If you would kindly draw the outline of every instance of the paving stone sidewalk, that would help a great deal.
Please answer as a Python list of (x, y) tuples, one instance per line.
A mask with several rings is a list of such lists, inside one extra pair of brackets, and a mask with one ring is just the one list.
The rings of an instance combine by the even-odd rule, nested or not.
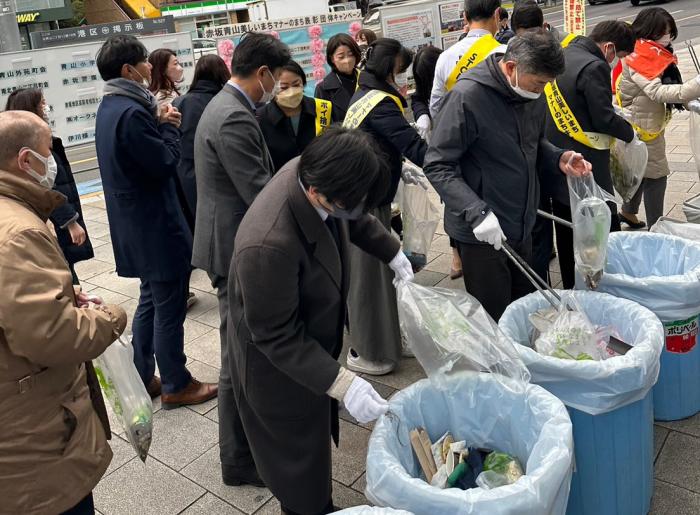
[[(225, 487), (221, 481), (218, 451), (217, 400), (198, 406), (170, 411), (160, 410), (160, 400), (155, 400), (154, 439), (146, 465), (141, 463), (125, 439), (119, 423), (114, 418), (112, 426), (116, 431), (111, 443), (114, 454), (112, 464), (95, 491), (96, 509), (104, 515), (165, 514), (279, 514), (279, 505), (267, 490), (250, 487)], [(652, 514), (697, 515), (700, 511), (700, 415), (683, 421), (657, 424), (655, 428), (655, 491)], [(131, 319), (136, 308), (139, 291), (138, 280), (117, 278), (103, 197), (99, 195), (83, 199), (84, 213), (96, 256), (90, 261), (77, 264), (76, 269), (85, 290), (102, 297), (106, 302), (122, 304)], [(199, 301), (188, 313), (185, 325), (185, 337), (188, 366), (194, 376), (203, 381), (217, 381), (219, 362), (218, 312), (216, 298), (206, 275), (200, 270), (193, 272), (191, 286)], [(365, 460), (371, 426), (356, 424), (346, 413), (342, 413), (340, 448), (333, 451), (334, 501), (338, 507), (347, 507), (368, 503), (363, 494), (365, 483)], [(688, 114), (674, 116), (666, 137), (672, 173), (669, 180), (665, 211), (668, 216), (683, 219), (682, 202), (700, 193), (700, 184), (689, 146)], [(464, 289), (462, 281), (451, 281), (447, 275), (450, 269), (451, 255), (448, 239), (441, 224), (434, 240), (427, 267), (415, 279), (422, 284)], [(379, 392), (387, 398), (424, 376), (415, 359), (403, 359), (396, 373), (371, 380)], [(681, 63), (684, 76), (692, 77), (687, 60), (681, 52)], [(560, 276), (555, 262), (552, 271), (555, 284), (560, 284)]]

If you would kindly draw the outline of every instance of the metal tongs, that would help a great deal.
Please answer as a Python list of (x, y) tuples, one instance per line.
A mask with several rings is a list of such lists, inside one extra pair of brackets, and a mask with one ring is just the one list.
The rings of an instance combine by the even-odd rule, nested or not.
[[(502, 241), (502, 249), (510, 259), (554, 309), (559, 310), (562, 305), (562, 300), (559, 294), (553, 289), (549, 285), (546, 281), (539, 276), (521, 256), (510, 247), (506, 241)], [(627, 353), (633, 347), (621, 340), (611, 335), (609, 339), (608, 347), (618, 354), (623, 355)], [(567, 304), (565, 306), (568, 311), (575, 311), (572, 307)]]
[(700, 61), (698, 58), (693, 45), (693, 41), (689, 39), (686, 43), (686, 44), (688, 48), (691, 59), (695, 67), (697, 73), (700, 74)]

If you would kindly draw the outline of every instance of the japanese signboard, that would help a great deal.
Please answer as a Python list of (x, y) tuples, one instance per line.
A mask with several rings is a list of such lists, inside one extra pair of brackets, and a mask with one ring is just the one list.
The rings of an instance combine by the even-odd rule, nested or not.
[(152, 18), (83, 26), (56, 30), (31, 32), (30, 35), (32, 48), (36, 49), (98, 40), (103, 40), (112, 35), (125, 34), (155, 35), (160, 34), (175, 33), (175, 27), (173, 16)]
[(564, 31), (578, 35), (586, 35), (586, 27), (585, 6), (586, 0), (564, 0)]
[(463, 31), (464, 23), (464, 2), (457, 0), (437, 2), (427, 1), (393, 6), (380, 7), (383, 34), (387, 37), (397, 39), (405, 46), (415, 51), (430, 45), (445, 49), (449, 47), (458, 40)]
[[(96, 113), (102, 98), (103, 84), (96, 66), (96, 56), (101, 46), (101, 40), (74, 45), (0, 54), (0, 105), (5, 105), (8, 95), (17, 88), (34, 87), (42, 90), (50, 111), (49, 121), (54, 133), (61, 138), (67, 147), (94, 141)], [(170, 48), (175, 52), (185, 71), (184, 81), (179, 90), (185, 92), (194, 75), (194, 58), (191, 39), (189, 32), (157, 36), (139, 37), (149, 52), (159, 48)]]
[(217, 39), (217, 52), (229, 66), (235, 47), (246, 32), (263, 32), (271, 34), (289, 46), (293, 58), (302, 68), (307, 76), (306, 95), (313, 96), (316, 83), (321, 81), (330, 71), (326, 61), (325, 48), (329, 39), (336, 34), (343, 33), (353, 34), (360, 30), (361, 13), (358, 9), (318, 15), (238, 24), (213, 27), (206, 30), (205, 36)]

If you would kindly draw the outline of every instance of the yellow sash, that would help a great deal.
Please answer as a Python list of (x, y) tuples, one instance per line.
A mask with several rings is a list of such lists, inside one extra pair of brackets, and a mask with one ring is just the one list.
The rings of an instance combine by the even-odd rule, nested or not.
[(378, 90), (370, 90), (366, 95), (351, 105), (345, 117), (343, 126), (347, 128), (354, 129), (358, 128), (370, 112), (383, 100), (387, 98), (393, 99), (403, 114), (403, 107), (400, 99), (394, 95)]
[(565, 37), (561, 43), (562, 48), (564, 48), (568, 47), (571, 42), (578, 37), (578, 35), (573, 33), (570, 33)]
[(468, 49), (460, 59), (450, 74), (445, 84), (446, 90), (450, 91), (456, 83), (459, 76), (469, 69), (475, 66), (485, 59), (494, 49), (501, 45), (492, 35), (488, 34), (481, 37)]
[(601, 150), (605, 150), (610, 148), (613, 139), (608, 135), (594, 132), (588, 132), (584, 131), (572, 112), (558, 87), (556, 80), (547, 84), (544, 91), (551, 116), (559, 131), (578, 142), (590, 148)]
[[(672, 118), (672, 111), (666, 108), (666, 115), (660, 131), (654, 132), (648, 131), (630, 121), (633, 128), (641, 141), (647, 143), (652, 141), (659, 137)], [(620, 82), (622, 78), (622, 73), (620, 73), (615, 84), (615, 95), (618, 105), (623, 108), (620, 90)]]
[(330, 101), (315, 98), (316, 113), (315, 124), (316, 131), (315, 133), (317, 137), (324, 132), (329, 127), (331, 123), (332, 105)]

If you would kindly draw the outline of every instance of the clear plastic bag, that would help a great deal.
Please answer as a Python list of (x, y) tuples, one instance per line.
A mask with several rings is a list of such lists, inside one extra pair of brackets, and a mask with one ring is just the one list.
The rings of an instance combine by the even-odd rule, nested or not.
[(688, 222), (693, 223), (700, 223), (700, 195), (696, 195), (683, 203), (683, 211), (686, 218)]
[(607, 247), (611, 222), (611, 213), (606, 201), (614, 201), (614, 197), (602, 190), (595, 182), (592, 173), (584, 177), (575, 177), (569, 176), (568, 180), (574, 237), (574, 251), (576, 267), (586, 280), (588, 286), (594, 288), (601, 276), (606, 263)]
[(401, 192), (398, 196), (403, 220), (403, 250), (416, 271), (422, 269), (427, 263), (427, 256), (440, 219), (440, 212), (430, 199), (429, 194), (429, 182), (419, 167), (407, 162), (403, 166), (403, 174), (404, 180), (402, 185)]
[(689, 120), (690, 130), (689, 137), (690, 141), (691, 151), (694, 157), (695, 165), (700, 177), (700, 113), (690, 112), (690, 122)]
[(700, 242), (700, 224), (685, 222), (665, 217), (661, 217), (654, 226), (651, 227), (650, 232), (655, 233), (677, 236), (697, 242)]
[(515, 483), (518, 479), (524, 475), (522, 467), (516, 458), (506, 453), (494, 452), (488, 455), (484, 461), (484, 470), (476, 479), (477, 486), (487, 490)]
[(120, 419), (128, 439), (140, 459), (145, 462), (152, 439), (153, 412), (152, 401), (133, 363), (134, 351), (131, 343), (122, 336), (105, 350), (95, 361), (94, 366), (100, 385), (114, 412)]
[(503, 377), (513, 379), (504, 382), (510, 389), (529, 382), (530, 375), (520, 358), (512, 342), (503, 334), (478, 301), (464, 292), (449, 289), (425, 287), (411, 282), (400, 282), (397, 292), (400, 324), (408, 345), (431, 380), (439, 387), (447, 377), (467, 370), (492, 373), (498, 381)]
[(620, 140), (615, 140), (611, 148), (610, 157), (610, 169), (615, 189), (620, 195), (625, 202), (629, 202), (637, 191), (644, 177), (648, 159), (648, 150), (645, 143), (636, 138), (632, 142), (626, 143)]

